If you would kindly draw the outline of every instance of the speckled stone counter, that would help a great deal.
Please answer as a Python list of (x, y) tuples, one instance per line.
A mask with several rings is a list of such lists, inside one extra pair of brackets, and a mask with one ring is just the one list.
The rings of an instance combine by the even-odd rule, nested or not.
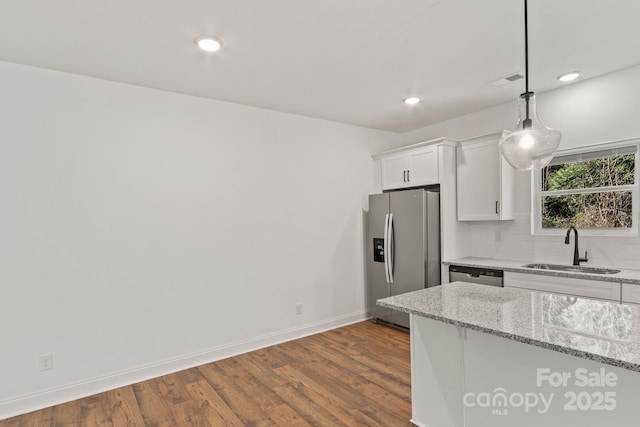
[(385, 307), (486, 333), (617, 367), (640, 372), (640, 306), (629, 305), (518, 289), (493, 287), (460, 282), (454, 282), (449, 284), (378, 300), (378, 304)]
[[(590, 273), (535, 269), (522, 267), (522, 266), (533, 262), (532, 261), (512, 260), (507, 260), (490, 258), (468, 257), (444, 261), (442, 265), (454, 265), (472, 267), (497, 269), (505, 271), (551, 276), (588, 279), (593, 280), (634, 284), (640, 284), (640, 270), (628, 269), (620, 269), (621, 271), (615, 274), (594, 274)], [(610, 266), (598, 266), (601, 267), (610, 268)], [(583, 264), (586, 266), (592, 266), (588, 264)]]

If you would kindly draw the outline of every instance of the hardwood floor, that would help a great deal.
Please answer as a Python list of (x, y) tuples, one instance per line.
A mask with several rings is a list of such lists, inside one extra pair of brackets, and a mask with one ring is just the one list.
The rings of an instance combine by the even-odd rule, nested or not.
[(230, 426), (411, 426), (409, 333), (368, 322), (363, 322), (190, 369), (1, 421), (0, 427), (63, 426), (184, 426), (205, 427)]

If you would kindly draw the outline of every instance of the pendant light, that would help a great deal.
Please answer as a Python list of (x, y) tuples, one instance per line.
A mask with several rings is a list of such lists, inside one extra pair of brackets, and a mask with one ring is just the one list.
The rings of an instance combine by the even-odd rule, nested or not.
[(535, 95), (529, 89), (528, 50), (528, 31), (527, 0), (524, 0), (525, 59), (525, 93), (521, 94), (518, 101), (519, 107), (519, 119), (513, 132), (503, 134), (503, 138), (499, 144), (501, 153), (511, 166), (518, 171), (524, 171), (542, 168), (550, 162), (558, 148), (561, 138), (561, 132), (544, 126), (537, 116)]

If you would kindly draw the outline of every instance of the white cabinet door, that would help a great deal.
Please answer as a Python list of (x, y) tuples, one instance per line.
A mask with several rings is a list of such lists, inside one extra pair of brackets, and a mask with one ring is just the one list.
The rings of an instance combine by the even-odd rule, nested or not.
[(640, 304), (640, 285), (636, 284), (630, 284), (622, 283), (622, 303), (631, 303)]
[(504, 272), (504, 287), (511, 287), (583, 297), (615, 301), (620, 302), (621, 294), (621, 284), (618, 282), (609, 282), (594, 280), (571, 278), (511, 272)]
[(438, 155), (437, 150), (437, 146), (430, 146), (408, 153), (408, 175), (407, 180), (409, 186), (417, 186), (435, 184), (439, 183)]
[(479, 141), (468, 141), (457, 147), (457, 200), (458, 204), (457, 217), (459, 221), (490, 220), (508, 220), (513, 219), (514, 188), (513, 183), (515, 170), (501, 157), (497, 138)]
[(406, 154), (402, 154), (393, 156), (382, 159), (381, 169), (382, 169), (382, 190), (406, 187), (407, 182)]
[(426, 146), (381, 158), (382, 189), (384, 190), (408, 187), (414, 187), (435, 184), (439, 183), (438, 150), (438, 146)]

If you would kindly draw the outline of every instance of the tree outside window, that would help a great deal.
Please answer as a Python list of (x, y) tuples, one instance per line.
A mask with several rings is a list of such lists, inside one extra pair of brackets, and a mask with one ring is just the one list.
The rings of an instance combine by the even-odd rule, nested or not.
[(637, 188), (636, 167), (637, 145), (620, 148), (557, 156), (550, 165), (537, 172), (537, 196), (534, 205), (538, 211), (537, 218), (538, 224), (536, 228), (544, 230), (563, 229), (573, 226), (582, 229), (609, 230), (636, 230), (634, 207), (637, 202)]
[[(543, 228), (566, 228), (570, 226), (581, 228), (628, 228), (632, 226), (632, 191), (611, 191), (595, 191), (581, 194), (543, 195), (543, 205), (542, 224)], [(543, 169), (542, 174), (543, 191), (582, 189), (596, 190), (603, 187), (609, 189), (616, 187), (634, 184), (635, 168), (635, 155), (609, 157), (581, 162), (549, 166)]]

